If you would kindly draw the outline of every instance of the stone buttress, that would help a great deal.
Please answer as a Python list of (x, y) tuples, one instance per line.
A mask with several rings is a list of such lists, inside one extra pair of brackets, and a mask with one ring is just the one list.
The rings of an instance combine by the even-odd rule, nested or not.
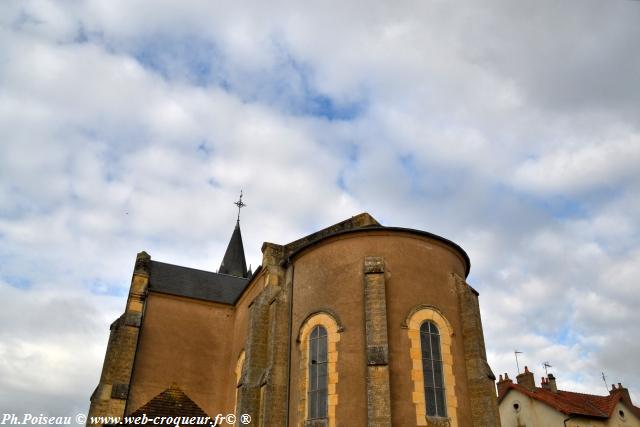
[(149, 272), (150, 256), (144, 251), (137, 255), (126, 306), (125, 311), (110, 327), (110, 334), (99, 384), (90, 398), (91, 402), (88, 417), (87, 425), (97, 426), (104, 423), (91, 423), (91, 417), (97, 416), (108, 417), (121, 417), (125, 414), (126, 404), (129, 392), (132, 372), (138, 341), (149, 278)]

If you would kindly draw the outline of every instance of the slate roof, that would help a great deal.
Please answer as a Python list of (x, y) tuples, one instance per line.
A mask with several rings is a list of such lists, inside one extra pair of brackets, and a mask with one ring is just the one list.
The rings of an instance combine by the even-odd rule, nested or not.
[[(131, 414), (130, 417), (141, 417), (145, 414), (147, 418), (152, 419), (156, 417), (200, 417), (200, 421), (194, 425), (205, 425), (209, 426), (211, 424), (209, 416), (174, 383), (172, 386), (156, 396)], [(180, 423), (180, 425), (186, 425), (190, 423)], [(175, 422), (169, 424), (175, 426)], [(153, 424), (150, 420), (149, 424)]]
[(532, 390), (527, 389), (521, 385), (514, 383), (510, 383), (500, 394), (498, 398), (499, 403), (505, 397), (510, 390), (516, 390), (521, 393), (548, 405), (561, 412), (567, 415), (575, 415), (596, 418), (606, 419), (610, 418), (614, 409), (618, 402), (622, 400), (630, 410), (640, 417), (640, 409), (629, 402), (625, 402), (623, 394), (614, 390), (610, 395), (604, 396), (580, 393), (561, 390), (554, 392), (548, 389), (536, 387)]
[(249, 280), (245, 278), (205, 271), (156, 261), (151, 260), (150, 267), (149, 287), (150, 291), (227, 304), (234, 304), (245, 288)]
[(233, 275), (234, 276), (247, 278), (248, 274), (243, 245), (239, 222), (238, 220), (235, 227), (224, 255), (223, 260), (218, 271), (223, 274)]

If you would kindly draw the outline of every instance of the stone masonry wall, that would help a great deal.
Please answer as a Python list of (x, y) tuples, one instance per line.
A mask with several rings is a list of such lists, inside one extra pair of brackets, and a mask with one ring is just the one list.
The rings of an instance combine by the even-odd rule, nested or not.
[[(149, 279), (149, 267), (150, 257), (146, 252), (142, 252), (137, 255), (136, 262), (125, 311), (110, 327), (111, 331), (99, 384), (91, 397), (91, 402), (89, 411), (87, 425), (90, 425), (90, 416), (122, 417), (125, 412), (131, 377), (141, 323), (145, 297)], [(102, 425), (101, 422), (91, 426)]]
[(244, 382), (238, 393), (237, 414), (251, 414), (252, 423), (265, 426), (280, 426), (286, 424), (286, 410), (288, 378), (288, 339), (289, 333), (288, 328), (289, 306), (288, 293), (283, 291), (285, 280), (285, 272), (281, 265), (283, 250), (282, 246), (264, 243), (263, 254), (264, 288), (251, 304), (247, 338), (245, 345), (245, 373)]
[(495, 387), (495, 377), (487, 362), (477, 292), (470, 287), (463, 278), (453, 275), (460, 306), (460, 312), (462, 327), (466, 368), (473, 425), (480, 427), (500, 426), (500, 422)]
[(367, 364), (367, 393), (368, 427), (380, 427), (391, 426), (391, 413), (389, 379), (389, 353), (388, 346), (385, 284), (384, 269), (384, 261), (382, 257), (365, 257), (364, 264), (365, 324)]

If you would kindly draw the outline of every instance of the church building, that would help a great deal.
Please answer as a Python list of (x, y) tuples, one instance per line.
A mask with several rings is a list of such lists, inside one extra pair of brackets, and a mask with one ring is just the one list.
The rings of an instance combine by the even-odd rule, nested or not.
[(253, 272), (247, 270), (239, 218), (218, 272), (202, 271), (155, 260), (145, 252), (138, 253), (124, 313), (113, 322), (99, 384), (91, 397), (89, 416), (158, 415), (219, 416), (236, 415), (235, 425), (276, 426), (457, 426), (494, 427), (500, 426), (494, 376), (487, 363), (477, 292), (465, 281), (470, 269), (470, 258), (460, 246), (440, 236), (415, 229), (383, 226), (367, 213), (363, 213), (287, 244), (263, 243), (261, 265)]

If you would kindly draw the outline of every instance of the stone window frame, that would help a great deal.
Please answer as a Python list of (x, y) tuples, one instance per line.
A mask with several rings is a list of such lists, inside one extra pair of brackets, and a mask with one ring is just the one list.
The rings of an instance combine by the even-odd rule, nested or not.
[[(311, 331), (308, 341), (309, 350), (312, 358), (307, 366), (308, 374), (310, 378), (310, 384), (308, 384), (307, 401), (308, 419), (323, 419), (327, 418), (328, 408), (326, 400), (328, 396), (328, 333), (326, 329), (323, 325), (315, 325)], [(320, 373), (322, 367), (327, 372), (324, 380), (320, 385)], [(323, 396), (325, 400), (324, 404), (321, 408), (319, 396)], [(316, 385), (313, 385), (315, 379)]]
[[(338, 398), (337, 387), (339, 376), (337, 368), (338, 356), (338, 343), (340, 339), (340, 335), (343, 330), (340, 323), (332, 313), (322, 311), (313, 313), (306, 318), (300, 327), (297, 340), (300, 359), (298, 388), (300, 397), (298, 404), (299, 427), (322, 425), (336, 427), (336, 408), (338, 404)], [(323, 326), (327, 332), (327, 373), (328, 377), (327, 392), (327, 419), (308, 420), (308, 411), (307, 396), (309, 384), (309, 338), (311, 331), (317, 326)]]
[(440, 341), (440, 331), (436, 324), (431, 320), (426, 320), (421, 323), (420, 331), (421, 335), (421, 348), (423, 364), (423, 370), (426, 363), (431, 369), (431, 375), (425, 375), (423, 379), (425, 383), (425, 397), (429, 397), (430, 392), (426, 391), (431, 388), (434, 395), (432, 412), (436, 412), (430, 414), (429, 405), (427, 401), (427, 416), (447, 418), (446, 407), (446, 389), (444, 381), (442, 357), (442, 345)]
[(234, 409), (233, 413), (236, 414), (240, 387), (243, 385), (243, 373), (245, 358), (245, 352), (243, 348), (240, 353), (237, 359), (236, 366), (234, 370), (236, 381), (235, 392)]
[[(407, 331), (410, 344), (409, 353), (412, 361), (411, 380), (414, 386), (412, 397), (416, 412), (416, 425), (425, 426), (429, 424), (427, 418), (434, 421), (447, 420), (451, 427), (458, 427), (457, 416), (458, 401), (455, 392), (455, 378), (453, 370), (453, 358), (452, 354), (453, 330), (449, 322), (438, 308), (427, 305), (418, 305), (411, 310), (402, 325)], [(436, 325), (440, 332), (440, 340), (445, 393), (447, 418), (433, 417), (426, 417), (426, 402), (424, 386), (424, 375), (422, 361), (422, 354), (420, 328), (425, 321), (430, 321)]]

